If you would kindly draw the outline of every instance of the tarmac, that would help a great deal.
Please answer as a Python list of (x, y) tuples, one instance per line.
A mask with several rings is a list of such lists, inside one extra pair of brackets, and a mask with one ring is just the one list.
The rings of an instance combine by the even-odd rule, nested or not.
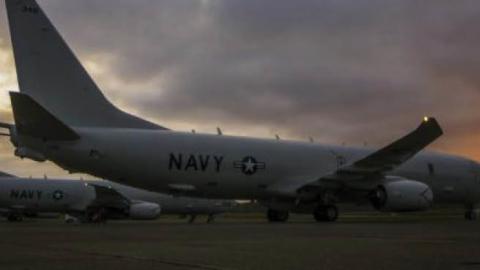
[(104, 225), (84, 224), (66, 224), (61, 220), (28, 220), (21, 223), (10, 223), (0, 220), (0, 269), (81, 269), (85, 270), (102, 269), (162, 269), (166, 270), (173, 269), (260, 269), (264, 270), (301, 269), (480, 269), (480, 222), (466, 222), (460, 215), (450, 216), (441, 216), (365, 215), (353, 214), (344, 216), (336, 223), (315, 223), (309, 216), (294, 216), (289, 223), (281, 224), (268, 224), (260, 214), (235, 214), (220, 218), (213, 224), (206, 224), (202, 219), (193, 225), (171, 216), (154, 221), (111, 221)]

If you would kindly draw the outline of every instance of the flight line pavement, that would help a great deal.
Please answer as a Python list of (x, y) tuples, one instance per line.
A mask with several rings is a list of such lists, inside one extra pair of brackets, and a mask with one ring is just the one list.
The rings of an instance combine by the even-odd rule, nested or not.
[(276, 269), (456, 269), (480, 269), (480, 222), (467, 222), (456, 216), (428, 218), (423, 219), (419, 216), (360, 216), (352, 215), (342, 218), (338, 222), (319, 224), (304, 216), (294, 216), (290, 222), (285, 224), (269, 224), (258, 215), (229, 215), (213, 224), (198, 223), (190, 224), (171, 216), (154, 221), (112, 221), (102, 225), (77, 225), (65, 224), (60, 220), (28, 220), (22, 223), (10, 223), (0, 220), (0, 269), (103, 269), (212, 269)]

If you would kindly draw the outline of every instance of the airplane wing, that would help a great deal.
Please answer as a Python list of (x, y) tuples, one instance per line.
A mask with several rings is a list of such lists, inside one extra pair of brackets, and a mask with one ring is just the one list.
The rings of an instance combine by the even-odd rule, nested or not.
[(111, 187), (92, 184), (87, 183), (88, 185), (94, 187), (96, 195), (96, 199), (92, 202), (91, 207), (113, 208), (118, 209), (126, 209), (131, 203), (130, 199), (126, 197)]
[(369, 183), (382, 179), (387, 172), (392, 170), (404, 163), (443, 134), (442, 130), (435, 118), (431, 118), (425, 117), (423, 121), (419, 127), (410, 133), (385, 147), (361, 159), (344, 166), (329, 174), (321, 177), (297, 189), (297, 193), (301, 198), (314, 196), (318, 193), (319, 189), (332, 188), (338, 189), (344, 187), (348, 187), (352, 188), (364, 186)]

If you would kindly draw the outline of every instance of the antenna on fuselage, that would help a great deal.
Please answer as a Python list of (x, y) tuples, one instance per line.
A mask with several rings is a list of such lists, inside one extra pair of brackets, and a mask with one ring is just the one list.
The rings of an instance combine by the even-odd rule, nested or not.
[(217, 127), (217, 135), (222, 136), (223, 134), (223, 133), (220, 127)]
[(310, 143), (314, 143), (315, 142), (313, 137), (309, 137), (309, 141)]
[(193, 128), (191, 131), (192, 134), (195, 134), (196, 132), (195, 128), (194, 130)]
[(277, 134), (276, 133), (275, 137), (277, 141), (281, 140), (280, 136)]

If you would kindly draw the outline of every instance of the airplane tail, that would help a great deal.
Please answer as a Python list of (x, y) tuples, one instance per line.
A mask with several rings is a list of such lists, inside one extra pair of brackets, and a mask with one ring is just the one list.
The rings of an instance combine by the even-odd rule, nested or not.
[(6, 4), (20, 92), (28, 95), (43, 106), (67, 125), (78, 127), (100, 127), (154, 129), (166, 129), (162, 127), (119, 110), (107, 100), (42, 10), (35, 0), (5, 0)]

